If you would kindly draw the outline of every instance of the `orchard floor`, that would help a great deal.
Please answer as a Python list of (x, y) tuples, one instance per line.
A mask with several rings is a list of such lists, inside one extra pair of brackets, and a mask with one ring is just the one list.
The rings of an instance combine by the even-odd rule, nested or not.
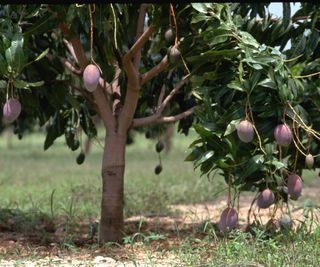
[[(210, 251), (216, 248), (215, 240), (204, 238), (213, 234), (208, 229), (217, 230), (215, 223), (219, 220), (219, 215), (226, 206), (226, 201), (224, 195), (213, 202), (194, 204), (185, 204), (171, 205), (174, 216), (134, 216), (127, 218), (125, 224), (127, 239), (121, 246), (112, 244), (101, 247), (96, 246), (96, 239), (89, 239), (88, 229), (94, 220), (80, 223), (73, 230), (76, 237), (72, 237), (72, 241), (69, 245), (66, 239), (70, 238), (64, 231), (66, 222), (63, 218), (48, 222), (44, 221), (42, 225), (38, 225), (38, 229), (48, 229), (47, 235), (43, 236), (43, 231), (28, 233), (24, 233), (5, 231), (0, 233), (0, 266), (267, 266), (256, 262), (245, 265), (205, 265), (205, 259), (197, 265), (191, 265), (181, 260), (178, 252), (181, 245), (185, 245), (186, 240), (191, 239), (189, 244), (191, 251), (201, 246)], [(239, 205), (240, 231), (245, 231), (248, 211), (252, 200), (252, 196), (240, 196)], [(292, 215), (295, 229), (305, 220), (304, 212), (307, 206), (300, 206), (296, 203), (292, 203)], [(312, 202), (319, 201), (320, 187), (310, 187), (303, 190), (303, 199), (307, 199)], [(265, 225), (269, 219), (274, 208), (258, 211), (254, 204), (252, 213), (259, 214), (258, 218)], [(313, 214), (318, 224), (319, 210), (314, 206)], [(280, 213), (276, 212), (275, 219), (279, 218)], [(274, 229), (280, 229), (277, 224)], [(224, 238), (219, 236), (220, 242)]]
[[(70, 151), (65, 147), (64, 138), (59, 138), (49, 150), (43, 151), (44, 136), (41, 132), (27, 135), (20, 141), (15, 136), (9, 148), (6, 136), (0, 135), (0, 266), (209, 266), (320, 266), (320, 228), (310, 222), (319, 223), (317, 215), (318, 209), (315, 205), (320, 201), (320, 179), (317, 172), (307, 172), (303, 174), (304, 182), (303, 197), (297, 201), (290, 201), (296, 230), (292, 232), (282, 232), (276, 224), (274, 230), (262, 231), (266, 227), (262, 226), (245, 231), (247, 215), (254, 193), (248, 193), (241, 196), (239, 203), (239, 214), (240, 231), (235, 231), (226, 237), (220, 235), (216, 226), (221, 212), (226, 206), (226, 185), (222, 177), (200, 177), (199, 171), (194, 171), (192, 164), (183, 160), (189, 153), (188, 146), (197, 137), (193, 131), (185, 139), (177, 134), (173, 141), (173, 148), (168, 154), (161, 153), (163, 168), (161, 175), (155, 175), (153, 171), (159, 160), (154, 148), (156, 140), (146, 140), (142, 134), (135, 134), (135, 143), (127, 147), (125, 185), (125, 236), (123, 245), (109, 244), (102, 247), (97, 246), (97, 221), (100, 210), (101, 181), (100, 177), (101, 147), (96, 143), (92, 146), (92, 150), (83, 165), (76, 165), (75, 160), (80, 151)], [(271, 210), (261, 211), (256, 219), (266, 223)], [(251, 223), (258, 211), (254, 208), (251, 218)]]

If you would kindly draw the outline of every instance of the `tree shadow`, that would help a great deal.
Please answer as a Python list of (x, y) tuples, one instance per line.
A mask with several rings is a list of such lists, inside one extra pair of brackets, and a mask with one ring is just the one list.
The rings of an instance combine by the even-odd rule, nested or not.
[[(53, 217), (47, 214), (37, 211), (33, 212), (29, 211), (23, 211), (19, 209), (3, 209), (0, 209), (0, 247), (6, 242), (16, 242), (28, 246), (36, 247), (43, 246), (48, 248), (54, 246), (65, 249), (71, 248), (82, 248), (98, 245), (98, 231), (99, 226), (97, 218), (83, 218), (77, 217), (71, 218), (67, 216)], [(155, 241), (159, 243), (169, 241), (178, 242), (192, 238), (202, 240), (217, 240), (227, 237), (218, 230), (217, 223), (207, 220), (199, 220), (195, 222), (182, 217), (168, 216), (136, 216), (125, 219), (125, 223), (124, 244), (132, 244), (137, 241), (148, 242)], [(253, 237), (257, 233), (256, 229), (267, 232), (266, 237), (270, 238), (275, 237), (279, 227), (274, 225), (252, 225), (246, 226), (240, 226), (241, 231), (250, 233)]]
[[(0, 240), (4, 241), (17, 242), (34, 246), (51, 246), (55, 244), (62, 247), (67, 243), (73, 246), (80, 247), (93, 245), (98, 243), (98, 222), (96, 218), (75, 218), (71, 219), (66, 216), (54, 217), (53, 219), (50, 215), (37, 211), (33, 212), (27, 211), (23, 211), (19, 209), (6, 209), (4, 208), (0, 210)], [(166, 239), (185, 238), (191, 235), (201, 238), (208, 235), (208, 229), (213, 229), (217, 232), (217, 225), (207, 221), (196, 223), (185, 223), (181, 218), (169, 217), (159, 217), (155, 216), (149, 217), (136, 216), (125, 220), (125, 237), (136, 235), (138, 233), (145, 237), (157, 234), (162, 236)], [(148, 238), (152, 241), (154, 239)]]

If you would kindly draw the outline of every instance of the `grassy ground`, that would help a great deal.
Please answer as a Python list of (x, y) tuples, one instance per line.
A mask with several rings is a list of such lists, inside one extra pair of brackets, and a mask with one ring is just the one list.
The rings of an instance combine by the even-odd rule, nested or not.
[[(49, 150), (43, 151), (44, 136), (40, 134), (26, 135), (20, 142), (14, 135), (13, 149), (6, 148), (6, 136), (0, 136), (0, 147), (1, 151), (0, 160), (0, 193), (2, 197), (0, 201), (0, 206), (25, 210), (31, 209), (40, 210), (47, 213), (51, 212), (51, 200), (54, 214), (69, 213), (71, 208), (74, 215), (98, 216), (99, 212), (101, 179), (100, 174), (102, 149), (97, 142), (92, 146), (92, 150), (82, 165), (77, 165), (75, 160), (79, 152), (73, 152), (65, 147), (63, 138), (58, 139)], [(193, 171), (192, 164), (184, 161), (191, 138), (176, 138), (172, 149), (169, 154), (161, 153), (162, 158), (163, 170), (160, 175), (154, 175), (154, 168), (159, 163), (158, 154), (154, 151), (155, 141), (146, 139), (141, 135), (136, 135), (136, 143), (127, 147), (125, 179), (125, 211), (126, 216), (143, 213), (151, 213), (162, 214), (168, 212), (167, 204), (182, 203), (195, 203), (213, 199), (215, 192), (221, 191), (221, 179), (215, 183), (210, 182), (206, 177), (199, 178), (199, 173)]]
[[(51, 262), (53, 253), (63, 259), (88, 255), (83, 261), (88, 266), (94, 265), (93, 258), (98, 255), (105, 255), (130, 265), (142, 261), (148, 266), (157, 266), (157, 261), (162, 260), (162, 266), (230, 266), (234, 264), (241, 266), (320, 266), (320, 227), (311, 234), (303, 227), (295, 233), (278, 232), (272, 235), (258, 228), (249, 233), (237, 231), (227, 238), (217, 235), (215, 226), (204, 222), (178, 230), (169, 231), (162, 228), (143, 228), (143, 222), (138, 222), (131, 235), (125, 236), (125, 244), (121, 247), (107, 246), (103, 248), (97, 248), (93, 241), (79, 244), (75, 241), (81, 224), (69, 229), (68, 235), (57, 245), (50, 238), (50, 220), (58, 221), (65, 217), (68, 222), (86, 222), (86, 235), (93, 226), (92, 222), (99, 216), (100, 196), (100, 173), (102, 150), (98, 143), (94, 144), (91, 152), (82, 165), (77, 165), (75, 159), (79, 152), (73, 152), (65, 147), (63, 138), (57, 140), (52, 148), (47, 151), (43, 151), (44, 136), (40, 133), (25, 136), (20, 142), (14, 135), (13, 147), (8, 150), (6, 135), (0, 136), (0, 228), (1, 232), (0, 259), (9, 259), (22, 264), (26, 260), (36, 260), (47, 256)], [(154, 174), (154, 168), (158, 163), (158, 156), (154, 149), (155, 141), (147, 140), (141, 135), (135, 135), (135, 143), (127, 147), (125, 182), (125, 218), (135, 215), (163, 215), (179, 216), (169, 209), (169, 205), (181, 203), (188, 204), (213, 201), (226, 188), (223, 180), (217, 177), (210, 181), (193, 170), (192, 164), (184, 161), (189, 143), (196, 137), (192, 131), (190, 137), (176, 136), (170, 154), (162, 153), (163, 172), (158, 176)], [(38, 231), (42, 236), (27, 244), (14, 235), (25, 234), (26, 230), (30, 232)], [(313, 186), (315, 173), (307, 172), (306, 184)], [(68, 224), (61, 224), (65, 232)], [(8, 230), (13, 232), (10, 236), (6, 234)], [(38, 223), (38, 228), (33, 226)]]

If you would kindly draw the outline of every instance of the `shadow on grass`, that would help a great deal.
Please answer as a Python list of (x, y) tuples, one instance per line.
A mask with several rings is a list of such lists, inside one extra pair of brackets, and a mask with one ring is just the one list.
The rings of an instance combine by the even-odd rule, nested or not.
[[(76, 248), (87, 247), (97, 245), (98, 241), (98, 222), (96, 218), (85, 218), (62, 216), (53, 218), (46, 214), (38, 211), (36, 212), (24, 211), (17, 209), (0, 209), (0, 245), (4, 242), (18, 242), (32, 247), (43, 246), (48, 247), (57, 246), (61, 248)], [(142, 217), (136, 216), (127, 219), (125, 222), (125, 227), (124, 244), (132, 244), (136, 242), (143, 242), (147, 243), (154, 241), (170, 240), (176, 242), (178, 242), (192, 238), (201, 240), (206, 239), (213, 241), (218, 241), (226, 238), (231, 240), (233, 235), (224, 236), (218, 229), (217, 224), (207, 221), (193, 223), (184, 221), (181, 217), (158, 216)], [(269, 229), (262, 225), (255, 225), (248, 226), (240, 231), (244, 234), (248, 233), (252, 237), (260, 235), (264, 239), (274, 238), (284, 233), (281, 229), (273, 227)], [(302, 228), (298, 231), (290, 231), (290, 235), (301, 231), (305, 234), (313, 234), (309, 230)], [(318, 225), (317, 233), (319, 236), (320, 230)]]
[[(94, 243), (94, 237), (90, 238), (90, 231), (83, 233), (83, 229), (90, 229), (91, 224), (87, 221), (83, 222), (83, 221), (76, 222), (77, 218), (70, 218), (67, 216), (62, 216), (58, 218), (53, 218), (49, 215), (38, 211), (34, 212), (27, 211), (23, 211), (19, 209), (0, 209), (0, 239), (7, 241), (11, 241), (15, 242), (20, 241), (34, 245), (49, 246), (53, 244), (60, 244), (64, 243), (68, 240), (75, 245), (77, 241), (80, 245), (85, 242)], [(79, 236), (76, 238), (73, 236)]]
[[(54, 244), (59, 246), (70, 245), (79, 247), (97, 244), (98, 240), (98, 221), (94, 218), (68, 218), (68, 216), (62, 216), (53, 218), (49, 215), (38, 211), (34, 212), (28, 211), (23, 211), (19, 209), (0, 209), (0, 241), (6, 241), (27, 243), (34, 246), (51, 246)], [(192, 223), (184, 224), (182, 220), (178, 218), (149, 216), (151, 217), (137, 217), (128, 218), (125, 223), (125, 235), (124, 242), (126, 237), (132, 237), (138, 233), (146, 237), (148, 236), (150, 241), (156, 240), (178, 238), (184, 239), (191, 234), (200, 238), (207, 235), (206, 227), (217, 229), (216, 225), (207, 222), (199, 223)]]

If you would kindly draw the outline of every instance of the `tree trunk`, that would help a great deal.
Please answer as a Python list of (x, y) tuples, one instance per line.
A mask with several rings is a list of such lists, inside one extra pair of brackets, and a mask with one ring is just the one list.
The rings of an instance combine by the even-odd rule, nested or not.
[(124, 176), (125, 158), (126, 136), (115, 133), (109, 134), (107, 132), (105, 142), (102, 166), (102, 192), (101, 215), (100, 226), (99, 241), (100, 243), (107, 242), (116, 242), (121, 243), (124, 229), (123, 206)]

